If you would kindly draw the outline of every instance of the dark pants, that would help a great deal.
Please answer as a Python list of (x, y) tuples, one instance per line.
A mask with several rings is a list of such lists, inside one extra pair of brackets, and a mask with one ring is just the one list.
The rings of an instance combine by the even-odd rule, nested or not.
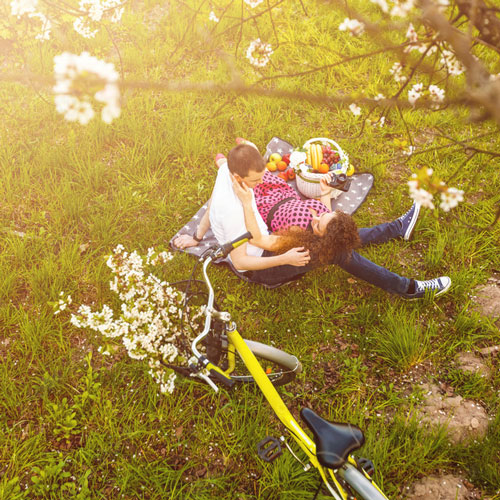
[[(338, 257), (331, 263), (337, 265), (354, 276), (391, 293), (403, 295), (407, 292), (410, 282), (408, 278), (402, 277), (374, 263), (357, 253), (353, 251), (348, 259), (347, 256)], [(314, 267), (310, 264), (302, 267), (286, 265), (251, 272), (251, 280), (260, 283), (271, 285), (287, 282), (297, 278)], [(363, 246), (375, 243), (382, 243), (402, 236), (401, 223), (397, 220), (392, 222), (378, 225), (371, 228), (359, 228), (359, 235)], [(269, 256), (273, 254), (265, 251), (263, 256)]]

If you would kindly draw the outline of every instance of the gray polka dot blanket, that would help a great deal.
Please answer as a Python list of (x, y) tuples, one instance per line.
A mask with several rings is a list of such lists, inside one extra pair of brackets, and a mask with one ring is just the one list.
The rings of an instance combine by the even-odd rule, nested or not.
[[(359, 208), (366, 198), (373, 185), (374, 179), (372, 173), (355, 173), (352, 177), (352, 182), (348, 192), (343, 193), (335, 199), (332, 199), (332, 210), (338, 209), (352, 215)], [(193, 234), (200, 220), (206, 211), (208, 202), (203, 205), (185, 225), (172, 237), (169, 243), (170, 247), (174, 250), (188, 253), (199, 258), (209, 247), (218, 244), (210, 228), (198, 246), (181, 250), (177, 248), (173, 245), (173, 240), (178, 236), (185, 234)], [(266, 147), (266, 151), (264, 158), (267, 160), (272, 153), (277, 153), (282, 156), (292, 151), (295, 147), (284, 140), (277, 137), (273, 137)], [(217, 263), (226, 265), (239, 277), (247, 281), (251, 281), (245, 274), (236, 270), (229, 259), (224, 259)], [(288, 183), (298, 192), (295, 179)], [(275, 285), (268, 288), (273, 288), (281, 285)], [(303, 199), (305, 197), (299, 192), (299, 194)]]

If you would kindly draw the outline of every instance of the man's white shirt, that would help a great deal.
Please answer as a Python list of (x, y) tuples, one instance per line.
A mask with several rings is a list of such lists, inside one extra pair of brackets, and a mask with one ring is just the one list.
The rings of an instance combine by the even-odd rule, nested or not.
[[(231, 241), (245, 233), (247, 231), (245, 223), (244, 212), (242, 204), (233, 189), (227, 162), (220, 166), (212, 193), (209, 216), (211, 228), (217, 241), (221, 244)], [(259, 213), (256, 204), (254, 195), (252, 189), (252, 206), (260, 230), (262, 234), (268, 234), (268, 228)], [(246, 251), (249, 256), (261, 256), (263, 252), (262, 249), (247, 242)]]

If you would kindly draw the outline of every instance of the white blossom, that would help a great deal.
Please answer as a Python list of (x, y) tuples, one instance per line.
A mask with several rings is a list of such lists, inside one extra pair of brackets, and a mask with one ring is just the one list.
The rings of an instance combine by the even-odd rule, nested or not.
[(407, 78), (406, 76), (402, 74), (403, 66), (400, 62), (395, 62), (392, 67), (389, 71), (393, 76), (396, 82), (401, 83), (399, 82), (404, 82), (408, 79)]
[(381, 93), (377, 94), (374, 98), (375, 101), (378, 101), (386, 99), (385, 95)]
[(449, 74), (454, 75), (458, 75), (464, 72), (465, 69), (461, 62), (457, 59), (454, 53), (447, 49), (443, 49), (441, 55), (440, 61), (446, 68)]
[(364, 33), (365, 27), (364, 23), (354, 19), (345, 18), (343, 22), (340, 24), (338, 29), (341, 31), (349, 31), (352, 36), (358, 36)]
[(214, 22), (217, 23), (219, 22), (219, 18), (216, 15), (214, 11), (211, 11), (209, 14), (209, 20)]
[(419, 189), (410, 190), (410, 195), (413, 200), (421, 204), (421, 206), (433, 209), (435, 208), (433, 202), (433, 195), (429, 192), (422, 188), (417, 188)]
[(117, 85), (118, 75), (113, 64), (105, 62), (85, 52), (78, 55), (65, 52), (54, 57), (54, 71), (56, 83), (53, 88), (57, 113), (63, 114), (68, 121), (78, 121), (83, 125), (87, 124), (95, 115), (88, 96), (78, 97), (72, 95), (73, 83), (77, 78), (102, 81), (103, 88), (94, 94), (95, 100), (104, 104), (101, 114), (102, 120), (107, 123), (120, 116), (120, 92)]
[(441, 193), (441, 199), (440, 208), (447, 212), (458, 205), (458, 203), (464, 201), (464, 191), (460, 190), (456, 188), (449, 187), (446, 191)]
[(413, 106), (417, 100), (423, 95), (423, 84), (421, 83), (417, 83), (412, 86), (412, 87), (408, 92), (408, 100)]
[(444, 89), (442, 89), (435, 85), (430, 85), (428, 91), (429, 89), (429, 95), (431, 100), (434, 104), (433, 108), (434, 107), (438, 107), (438, 104), (444, 101), (445, 96), (445, 92)]
[(261, 4), (264, 0), (244, 0), (244, 2), (252, 8), (254, 8)]
[(273, 52), (271, 45), (261, 42), (260, 38), (258, 38), (251, 42), (247, 50), (246, 56), (249, 60), (251, 64), (257, 67), (263, 67), (267, 65)]
[(415, 0), (407, 0), (403, 2), (399, 1), (393, 6), (389, 14), (393, 17), (406, 17), (409, 13), (415, 6)]
[(20, 17), (26, 14), (36, 13), (36, 8), (38, 4), (38, 0), (13, 0), (10, 2), (11, 10), (11, 15), (15, 16)]
[(353, 115), (358, 116), (361, 114), (361, 108), (354, 103), (350, 104), (349, 108)]

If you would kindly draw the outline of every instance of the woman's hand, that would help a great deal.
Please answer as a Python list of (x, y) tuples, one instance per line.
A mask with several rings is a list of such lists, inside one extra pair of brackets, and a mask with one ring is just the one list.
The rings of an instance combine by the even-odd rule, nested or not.
[(235, 193), (241, 201), (243, 205), (251, 205), (253, 197), (251, 189), (247, 186), (245, 182), (239, 183), (231, 173), (231, 177), (233, 185), (233, 189)]
[(286, 260), (286, 264), (298, 267), (301, 267), (306, 265), (310, 262), (310, 258), (309, 251), (301, 247), (297, 247), (289, 250), (283, 254)]
[(331, 173), (326, 173), (320, 180), (320, 197), (325, 196), (330, 194), (333, 189), (329, 184), (332, 178)]

